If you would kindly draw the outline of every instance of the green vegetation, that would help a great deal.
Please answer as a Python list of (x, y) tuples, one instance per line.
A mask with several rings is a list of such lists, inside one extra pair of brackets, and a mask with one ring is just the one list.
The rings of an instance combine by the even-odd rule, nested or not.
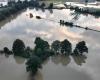
[(61, 44), (62, 43), (58, 40), (57, 40), (53, 42), (51, 46), (52, 51), (56, 54), (60, 52)]
[[(32, 73), (35, 74), (38, 70), (38, 69), (42, 68), (42, 63), (48, 58), (55, 55), (64, 55), (66, 57), (75, 55), (75, 56), (79, 55), (83, 55), (84, 52), (87, 52), (88, 54), (88, 49), (86, 45), (85, 41), (82, 41), (76, 44), (76, 46), (74, 50), (72, 50), (72, 46), (71, 42), (66, 39), (62, 41), (57, 40), (53, 41), (53, 43), (51, 45), (46, 41), (39, 37), (36, 37), (34, 44), (35, 44), (35, 46), (32, 50), (29, 46), (27, 47), (26, 47), (24, 42), (22, 40), (18, 39), (16, 39), (13, 43), (12, 47), (12, 51), (11, 51), (6, 47), (5, 46), (2, 52), (6, 54), (4, 55), (8, 55), (13, 54), (14, 56), (18, 56), (23, 57), (27, 59), (26, 65), (26, 69), (27, 71)], [(41, 5), (36, 1), (34, 2), (33, 0), (29, 1), (26, 0), (23, 2), (19, 0), (18, 1), (17, 3), (13, 2), (7, 4), (9, 5), (6, 7), (2, 7), (0, 10), (0, 21), (13, 14), (19, 11), (28, 7), (32, 7), (52, 9), (53, 7), (53, 3), (49, 3), (51, 4), (47, 7), (43, 2)], [(67, 22), (63, 22), (65, 21), (60, 20), (60, 24), (62, 25), (66, 25), (73, 26), (73, 23)], [(40, 16), (36, 16), (37, 19), (41, 19), (41, 17)], [(76, 11), (80, 9), (79, 8), (75, 8)], [(31, 17), (33, 17), (32, 14), (31, 15), (30, 13)], [(76, 26), (79, 27), (81, 26)], [(87, 27), (86, 29), (88, 29)]]
[(26, 63), (27, 67), (26, 65), (26, 70), (32, 72), (32, 74), (35, 74), (38, 70), (38, 68), (42, 68), (41, 61), (42, 60), (38, 57), (34, 55), (35, 56), (30, 57), (27, 61)]
[(13, 44), (13, 45), (12, 49), (14, 54), (17, 55), (21, 55), (21, 53), (24, 53), (25, 49), (25, 45), (23, 41), (19, 39), (16, 39)]
[(0, 8), (0, 21), (6, 19), (6, 17), (10, 17), (9, 16), (16, 13), (21, 10), (26, 8), (25, 4), (24, 6), (23, 3), (19, 2), (15, 3), (8, 3), (8, 6), (7, 6)]
[(51, 55), (50, 52), (50, 46), (48, 42), (46, 41), (45, 41), (39, 37), (38, 36), (35, 40), (35, 42), (34, 42), (36, 46), (35, 46), (34, 50), (34, 54), (39, 57), (42, 59), (40, 60), (44, 60)]
[[(28, 1), (28, 0), (23, 1), (19, 0), (16, 2), (9, 2), (7, 6), (1, 6), (0, 9), (0, 21), (5, 19), (13, 14), (14, 14), (22, 10), (27, 8), (28, 7), (33, 7), (34, 9), (34, 6), (37, 10), (39, 8), (43, 10), (44, 12), (44, 9), (49, 9), (52, 14), (52, 9), (66, 9), (67, 7), (67, 6), (65, 3), (66, 8), (62, 7), (54, 7), (54, 5), (55, 4), (51, 3), (47, 6), (46, 5), (43, 1), (40, 5), (40, 3), (41, 2), (32, 0)], [(90, 11), (88, 11), (88, 9), (85, 10), (78, 7), (69, 6), (71, 7), (69, 8), (76, 11), (74, 12), (79, 12), (83, 14), (83, 13), (86, 14), (86, 13), (98, 16), (100, 15), (100, 10), (94, 12)], [(87, 2), (88, 0), (85, 1)]]
[(51, 47), (53, 51), (57, 54), (63, 54), (67, 55), (71, 54), (72, 50), (72, 46), (70, 42), (66, 39), (65, 40), (61, 42), (57, 40), (52, 43)]
[(81, 55), (83, 52), (87, 52), (88, 54), (88, 49), (85, 42), (83, 41), (79, 42), (78, 45), (77, 43), (75, 48), (74, 51), (75, 56), (76, 55), (80, 53)]
[[(42, 8), (46, 8), (45, 5), (45, 3), (39, 4), (39, 2), (38, 1), (30, 0), (31, 1), (26, 0), (24, 1), (18, 0), (18, 2), (8, 2), (8, 6), (4, 6), (0, 7), (0, 21), (5, 19), (13, 14), (14, 14), (22, 10), (28, 8), (26, 7), (31, 7)], [(49, 7), (47, 8), (51, 8), (49, 9), (53, 8), (53, 3), (50, 3)]]
[(65, 40), (61, 42), (61, 53), (64, 54), (68, 55), (71, 54), (72, 50), (72, 46), (70, 42), (66, 39)]
[(82, 41), (75, 45), (77, 46), (75, 48), (72, 53), (72, 46), (71, 42), (70, 42), (66, 39), (62, 41), (55, 40), (51, 45), (51, 47), (48, 42), (44, 40), (39, 37), (36, 37), (35, 41), (34, 42), (35, 46), (34, 49), (29, 48), (31, 47), (26, 47), (23, 41), (19, 39), (16, 39), (13, 44), (12, 49), (12, 51), (11, 51), (6, 47), (3, 48), (5, 49), (1, 52), (4, 52), (7, 56), (11, 54), (14, 54), (14, 56), (18, 56), (23, 57), (27, 59), (26, 65), (26, 69), (29, 73), (30, 72), (35, 75), (35, 73), (39, 70), (37, 69), (42, 68), (42, 64), (45, 60), (51, 56), (60, 55), (64, 55), (65, 57), (69, 57), (67, 56), (72, 55), (74, 58), (74, 56), (83, 55), (84, 52), (87, 52), (88, 54), (88, 49), (86, 45), (85, 41)]
[[(31, 49), (25, 47), (25, 45), (23, 41), (19, 39), (16, 39), (13, 44), (12, 49), (13, 53), (15, 54), (13, 55), (21, 56), (27, 58), (30, 56), (30, 53), (27, 52)], [(27, 51), (26, 52), (26, 50), (27, 50)]]
[[(66, 4), (64, 4), (67, 9), (74, 10), (77, 14), (77, 12), (79, 13), (86, 14), (84, 15), (89, 14), (90, 14), (97, 17), (100, 16), (100, 10), (91, 11), (87, 8), (88, 9), (81, 8), (77, 6), (76, 7), (71, 5), (70, 6)], [(86, 0), (87, 2), (89, 0)], [(86, 6), (87, 4), (87, 3), (86, 1)]]

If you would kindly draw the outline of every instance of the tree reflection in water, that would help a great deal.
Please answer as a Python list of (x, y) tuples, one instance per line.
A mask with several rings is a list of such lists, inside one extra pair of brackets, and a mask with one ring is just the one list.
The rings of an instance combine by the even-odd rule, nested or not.
[(28, 79), (29, 80), (43, 80), (43, 76), (41, 72), (41, 71), (38, 70), (36, 74), (34, 75), (30, 73)]
[(78, 65), (82, 66), (82, 64), (86, 62), (87, 57), (84, 55), (79, 55), (75, 56), (77, 55), (72, 55), (72, 57), (75, 63)]
[(25, 63), (25, 58), (23, 58), (19, 56), (14, 56), (15, 61), (17, 64), (21, 64)]
[[(58, 65), (60, 64), (65, 67), (68, 66), (68, 64), (71, 62), (71, 59), (73, 58), (74, 61), (77, 65), (82, 66), (82, 64), (85, 63), (87, 58), (85, 55), (71, 55), (71, 56), (65, 56), (65, 55), (54, 55), (54, 56), (52, 56), (51, 58), (48, 58), (47, 60), (45, 60), (45, 62), (42, 64), (45, 65), (48, 64), (50, 60), (55, 64)], [(43, 74), (41, 73), (42, 72), (42, 70), (38, 70), (37, 73), (35, 75), (33, 75), (31, 73), (29, 74), (29, 79), (28, 80), (45, 80), (43, 79)], [(71, 58), (71, 57), (73, 57)]]
[(67, 66), (70, 62), (71, 61), (70, 56), (60, 55), (55, 55), (51, 57), (52, 62), (57, 65), (60, 64), (64, 65), (62, 66)]
[(82, 64), (86, 62), (87, 57), (84, 55), (73, 55), (69, 56), (61, 55), (54, 55), (56, 56), (52, 56), (51, 59), (54, 64), (59, 65), (57, 64), (62, 64), (63, 66), (67, 66), (71, 61), (71, 56), (76, 64), (81, 66)]
[(50, 61), (50, 57), (46, 59), (42, 64), (45, 65)]

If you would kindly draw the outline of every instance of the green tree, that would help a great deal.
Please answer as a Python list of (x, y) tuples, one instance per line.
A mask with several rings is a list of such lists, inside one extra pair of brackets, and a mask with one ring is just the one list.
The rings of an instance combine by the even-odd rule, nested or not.
[(50, 9), (54, 8), (53, 7), (53, 3), (49, 3), (51, 4), (47, 7)]
[(57, 40), (55, 41), (51, 44), (51, 48), (55, 53), (59, 53), (60, 51), (61, 46), (61, 42)]
[(39, 57), (42, 59), (40, 60), (44, 60), (43, 61), (48, 58), (51, 54), (49, 47), (50, 47), (48, 42), (46, 41), (45, 41), (39, 37), (36, 37), (35, 42), (34, 42), (36, 45), (34, 49), (34, 54)]
[(43, 50), (44, 51), (49, 49), (49, 43), (46, 41), (45, 41), (39, 37), (36, 37), (34, 44), (35, 43), (36, 44), (35, 49), (36, 50), (39, 48)]
[(86, 45), (85, 41), (82, 41), (77, 44), (76, 45), (75, 49), (74, 50), (74, 54), (81, 54), (85, 52), (89, 53), (88, 52), (88, 47)]
[(32, 72), (34, 75), (38, 70), (40, 68), (42, 68), (41, 61), (41, 59), (40, 58), (36, 56), (32, 56), (26, 63), (27, 66), (26, 69), (29, 73), (29, 71)]
[(16, 55), (20, 55), (24, 53), (25, 51), (25, 45), (23, 41), (19, 39), (16, 39), (13, 44), (12, 49), (13, 53)]
[(42, 3), (40, 7), (43, 8), (46, 6), (45, 3)]
[(66, 38), (65, 40), (61, 42), (61, 53), (64, 54), (68, 54), (68, 55), (72, 53), (72, 45)]

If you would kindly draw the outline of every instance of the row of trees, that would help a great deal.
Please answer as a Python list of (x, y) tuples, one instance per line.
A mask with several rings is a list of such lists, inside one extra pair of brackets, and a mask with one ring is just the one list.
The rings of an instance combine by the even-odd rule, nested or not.
[(1, 52), (5, 52), (4, 53), (9, 55), (12, 54), (16, 55), (14, 56), (19, 56), (23, 57), (28, 58), (27, 63), (26, 62), (27, 68), (26, 66), (27, 71), (30, 71), (35, 74), (37, 72), (38, 68), (39, 68), (43, 67), (41, 66), (44, 60), (45, 60), (49, 57), (55, 55), (60, 55), (58, 54), (63, 55), (68, 55), (66, 56), (71, 55), (77, 55), (75, 56), (79, 55), (83, 55), (84, 52), (87, 52), (88, 54), (88, 49), (86, 45), (85, 41), (82, 41), (75, 45), (77, 46), (75, 48), (72, 52), (72, 44), (66, 39), (62, 41), (57, 40), (52, 42), (51, 47), (47, 41), (45, 41), (39, 37), (38, 36), (35, 40), (34, 45), (35, 43), (35, 48), (33, 49), (29, 48), (31, 47), (26, 47), (23, 41), (19, 39), (16, 39), (13, 44), (12, 49), (12, 51), (11, 51), (6, 47), (3, 48), (5, 49)]
[(76, 7), (73, 9), (77, 12), (84, 13), (85, 14), (89, 14), (97, 16), (100, 16), (100, 10), (91, 11), (87, 8), (88, 9), (84, 9), (77, 7)]
[(70, 10), (75, 10), (76, 14), (78, 12), (79, 13), (86, 14), (90, 14), (94, 16), (100, 16), (100, 10), (90, 10), (87, 8), (83, 9), (85, 8), (81, 8), (77, 6), (75, 7), (76, 6), (71, 6), (70, 4), (70, 7), (65, 4), (63, 4), (67, 7), (66, 8), (72, 9)]
[(47, 59), (47, 58), (51, 56), (60, 54), (61, 55), (81, 55), (85, 52), (89, 53), (88, 52), (88, 49), (86, 45), (85, 41), (82, 41), (77, 44), (76, 45), (76, 46), (73, 52), (72, 51), (72, 44), (66, 39), (62, 41), (57, 40), (52, 43), (50, 47), (49, 43), (46, 41), (45, 41), (39, 37), (36, 38), (34, 44), (35, 42), (35, 48), (33, 49), (33, 53), (29, 59), (26, 64), (27, 65), (27, 69), (26, 67), (27, 71), (33, 72), (31, 73), (35, 74), (36, 73), (38, 69), (42, 67), (42, 65), (43, 61)]
[(13, 50), (11, 51), (6, 47), (5, 46), (3, 51), (8, 54), (12, 54), (12, 52), (16, 55), (18, 56), (22, 56), (25, 57), (25, 56), (29, 57), (33, 54), (39, 57), (43, 58), (44, 56), (48, 57), (46, 56), (55, 55), (62, 54), (66, 55), (70, 55), (75, 54), (75, 55), (80, 54), (84, 54), (82, 53), (87, 52), (88, 54), (88, 49), (86, 45), (85, 41), (82, 41), (75, 45), (77, 46), (75, 48), (72, 53), (72, 44), (66, 39), (62, 41), (57, 40), (53, 41), (53, 42), (50, 47), (49, 43), (46, 41), (45, 41), (39, 37), (38, 36), (35, 40), (35, 42), (34, 42), (36, 46), (35, 47), (34, 49), (29, 48), (31, 47), (26, 47), (23, 41), (19, 39), (16, 39), (13, 44), (12, 49)]
[(5, 19), (13, 14), (14, 14), (20, 11), (21, 10), (26, 8), (26, 5), (20, 2), (17, 2), (15, 5), (13, 2), (13, 6), (11, 3), (7, 4), (9, 5), (0, 9), (0, 21)]
[(60, 41), (57, 40), (52, 43), (51, 48), (54, 52), (54, 53), (59, 54), (63, 54), (68, 55), (72, 53), (72, 45), (66, 38), (65, 40), (60, 42)]
[(44, 40), (39, 37), (36, 37), (35, 41), (34, 42), (35, 46), (34, 49), (29, 48), (31, 47), (26, 47), (23, 41), (19, 39), (16, 39), (13, 44), (12, 49), (12, 51), (10, 51), (6, 46), (3, 51), (4, 52), (7, 54), (14, 54), (14, 55), (23, 57), (28, 58), (27, 62), (26, 63), (26, 70), (32, 72), (34, 74), (37, 72), (38, 68), (42, 68), (42, 64), (44, 60), (45, 60), (49, 57), (55, 55), (60, 55), (58, 54), (67, 56), (70, 55), (77, 55), (75, 56), (79, 55), (83, 55), (84, 52), (87, 52), (88, 54), (88, 49), (86, 45), (85, 41), (82, 41), (75, 45), (77, 46), (75, 48), (72, 52), (72, 46), (71, 42), (70, 42), (66, 39), (62, 41), (56, 40), (57, 41), (53, 41), (53, 42), (50, 46), (48, 42)]

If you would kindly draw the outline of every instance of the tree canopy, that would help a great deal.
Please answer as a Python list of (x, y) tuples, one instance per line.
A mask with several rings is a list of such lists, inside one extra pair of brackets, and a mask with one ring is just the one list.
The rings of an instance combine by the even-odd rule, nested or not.
[(16, 39), (13, 44), (12, 49), (13, 53), (16, 55), (22, 55), (20, 54), (24, 53), (25, 49), (25, 45), (23, 41), (19, 39)]
[(28, 58), (28, 59), (26, 63), (26, 69), (28, 72), (32, 72), (34, 74), (37, 72), (39, 68), (42, 68), (42, 64), (45, 60), (51, 56), (55, 56), (56, 54), (56, 56), (60, 54), (61, 57), (63, 54), (66, 58), (70, 56), (68, 55), (72, 55), (72, 56), (76, 61), (76, 55), (81, 56), (83, 57), (83, 53), (86, 52), (88, 53), (88, 47), (86, 46), (86, 42), (84, 41), (78, 42), (76, 45), (75, 49), (74, 49), (72, 53), (72, 46), (71, 42), (70, 42), (66, 39), (65, 39), (62, 41), (57, 40), (53, 41), (53, 44), (52, 42), (51, 47), (48, 42), (39, 37), (36, 37), (35, 42), (34, 40), (35, 47), (33, 49), (28, 46), (29, 47), (26, 47), (23, 41), (19, 39), (16, 39), (13, 43), (12, 50), (11, 52), (7, 47), (3, 47), (5, 48), (3, 49), (4, 53), (8, 55), (12, 54), (12, 52), (13, 52), (16, 57), (16, 55), (18, 56), (25, 57), (23, 58)]
[(76, 46), (73, 52), (75, 53), (73, 54), (81, 54), (85, 52), (88, 53), (88, 49), (86, 45), (85, 41), (82, 41), (77, 44), (76, 45)]
[(42, 68), (41, 62), (40, 58), (36, 56), (32, 56), (28, 61), (27, 59), (26, 65), (27, 65), (26, 69), (29, 73), (29, 71), (33, 73), (34, 74), (37, 72), (38, 68)]

